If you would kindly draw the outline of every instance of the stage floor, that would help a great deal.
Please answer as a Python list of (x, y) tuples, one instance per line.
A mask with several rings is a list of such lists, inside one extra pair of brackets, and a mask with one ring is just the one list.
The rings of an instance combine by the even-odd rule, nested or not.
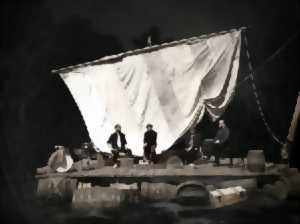
[(130, 168), (124, 167), (114, 168), (110, 166), (106, 166), (102, 168), (93, 170), (79, 171), (70, 172), (64, 173), (55, 173), (35, 175), (37, 179), (43, 178), (54, 177), (84, 178), (146, 178), (167, 177), (171, 178), (182, 177), (217, 177), (240, 178), (253, 178), (261, 176), (279, 176), (280, 174), (279, 169), (280, 165), (278, 164), (268, 168), (266, 168), (265, 172), (251, 172), (247, 169), (242, 167), (230, 167), (227, 165), (222, 165), (218, 167), (214, 167), (212, 163), (203, 164), (192, 166), (187, 165), (182, 168), (162, 168), (158, 166), (142, 165), (138, 165), (135, 167)]

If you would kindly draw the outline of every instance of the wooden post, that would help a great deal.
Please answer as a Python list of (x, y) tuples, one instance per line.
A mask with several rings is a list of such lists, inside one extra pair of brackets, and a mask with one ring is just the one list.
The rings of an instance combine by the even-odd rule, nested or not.
[(281, 156), (284, 161), (288, 161), (289, 157), (289, 151), (291, 148), (294, 141), (295, 135), (300, 116), (300, 92), (299, 92), (297, 101), (292, 119), (286, 140), (286, 141), (281, 150)]

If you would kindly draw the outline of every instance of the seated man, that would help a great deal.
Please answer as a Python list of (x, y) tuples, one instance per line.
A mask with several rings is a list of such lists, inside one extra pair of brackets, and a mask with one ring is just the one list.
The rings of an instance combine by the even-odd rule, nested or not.
[[(220, 165), (220, 157), (223, 150), (224, 149), (229, 137), (230, 133), (229, 129), (226, 125), (224, 120), (219, 120), (218, 126), (219, 128), (214, 139), (206, 139), (204, 143), (204, 147), (207, 148), (211, 148), (211, 150), (207, 150), (210, 151), (212, 150), (212, 154), (214, 154), (215, 158), (215, 165), (218, 166)], [(208, 155), (210, 158), (211, 152), (208, 152)]]
[(157, 131), (156, 133), (153, 129), (153, 125), (151, 124), (147, 124), (146, 129), (147, 127), (147, 130), (144, 135), (144, 160), (148, 161), (155, 162), (156, 158), (156, 154), (155, 150), (157, 145)]
[(114, 125), (115, 131), (113, 134), (111, 134), (107, 142), (108, 146), (111, 150), (113, 155), (114, 164), (114, 168), (116, 168), (118, 165), (118, 160), (119, 156), (123, 154), (123, 155), (130, 154), (130, 150), (128, 149), (127, 148), (127, 143), (125, 135), (121, 131), (121, 126), (118, 124)]
[(196, 131), (195, 127), (192, 127), (189, 131), (187, 135), (185, 137), (185, 146), (180, 156), (184, 162), (184, 163), (188, 164), (191, 163), (198, 158), (201, 157), (201, 153), (200, 138), (199, 134), (196, 133)]

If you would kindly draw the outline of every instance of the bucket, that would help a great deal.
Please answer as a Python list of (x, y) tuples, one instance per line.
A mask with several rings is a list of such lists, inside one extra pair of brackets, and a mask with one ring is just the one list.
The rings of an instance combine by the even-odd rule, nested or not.
[(249, 152), (248, 150), (247, 161), (247, 167), (249, 171), (254, 172), (264, 172), (265, 170), (265, 159), (264, 152), (261, 150), (250, 150)]

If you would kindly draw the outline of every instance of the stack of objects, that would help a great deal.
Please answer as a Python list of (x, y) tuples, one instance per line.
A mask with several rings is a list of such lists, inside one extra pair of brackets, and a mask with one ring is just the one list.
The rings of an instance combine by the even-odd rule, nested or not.
[(104, 161), (103, 156), (99, 153), (95, 153), (95, 158), (97, 159), (91, 159), (90, 157), (82, 159), (74, 163), (73, 159), (70, 154), (69, 149), (63, 146), (55, 146), (54, 149), (57, 149), (50, 155), (47, 166), (39, 168), (37, 168), (37, 174), (44, 174), (57, 172), (62, 173), (75, 170), (78, 171), (96, 169), (102, 168), (104, 165)]
[(58, 145), (60, 146), (54, 146), (55, 151), (50, 155), (47, 166), (41, 168), (37, 168), (37, 174), (43, 174), (57, 172), (66, 172), (71, 169), (71, 168), (73, 164), (73, 160), (69, 152), (69, 149), (66, 147)]
[(96, 160), (91, 159), (89, 158), (80, 160), (74, 163), (73, 168), (74, 169), (77, 171), (90, 170), (95, 169), (99, 169), (105, 166), (105, 162), (101, 154), (102, 153), (97, 153), (96, 156)]

